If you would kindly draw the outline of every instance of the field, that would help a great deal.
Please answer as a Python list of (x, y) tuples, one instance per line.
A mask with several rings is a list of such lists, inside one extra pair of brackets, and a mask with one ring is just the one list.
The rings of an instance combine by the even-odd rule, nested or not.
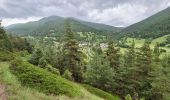
[[(130, 45), (134, 39), (136, 48), (139, 48), (144, 44), (145, 40), (146, 39), (141, 39), (131, 38), (127, 38), (127, 44)], [(170, 35), (165, 35), (165, 36), (154, 39), (151, 41), (150, 47), (153, 49), (156, 44), (157, 43), (161, 43), (165, 41), (167, 36), (168, 36)], [(168, 47), (161, 47), (159, 48), (163, 49), (167, 51), (161, 55), (163, 55), (170, 54), (170, 48)], [(122, 52), (123, 51), (127, 50), (125, 48), (121, 48)]]

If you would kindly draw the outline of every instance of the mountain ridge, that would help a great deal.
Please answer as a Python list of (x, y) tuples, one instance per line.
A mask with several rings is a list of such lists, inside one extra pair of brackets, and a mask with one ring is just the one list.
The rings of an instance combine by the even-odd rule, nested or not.
[(10, 25), (6, 27), (6, 30), (11, 33), (20, 34), (43, 34), (47, 33), (51, 30), (53, 30), (57, 33), (60, 33), (64, 31), (64, 21), (67, 19), (69, 19), (71, 26), (73, 30), (73, 31), (78, 32), (80, 31), (85, 32), (116, 32), (120, 31), (122, 28), (110, 26), (111, 25), (107, 25), (100, 23), (95, 23), (81, 20), (73, 18), (67, 17), (53, 16), (48, 16), (50, 17), (45, 17), (37, 21), (35, 21), (24, 23)]
[[(125, 33), (133, 33), (138, 32), (145, 33), (145, 35), (148, 35), (148, 33), (154, 33), (154, 35), (159, 34), (161, 37), (161, 33), (162, 35), (165, 34), (165, 35), (169, 33), (167, 32), (170, 32), (170, 7), (169, 7), (165, 9), (145, 19), (141, 21), (131, 25), (125, 28), (120, 32)], [(140, 34), (138, 35), (142, 35), (144, 34)]]

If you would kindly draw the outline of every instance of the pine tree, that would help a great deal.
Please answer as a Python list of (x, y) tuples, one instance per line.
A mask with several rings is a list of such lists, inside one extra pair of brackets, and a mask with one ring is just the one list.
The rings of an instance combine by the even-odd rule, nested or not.
[(65, 39), (63, 40), (65, 40), (63, 48), (64, 53), (63, 62), (63, 63), (67, 70), (68, 68), (69, 70), (72, 74), (72, 78), (73, 77), (75, 81), (80, 82), (81, 82), (83, 77), (82, 76), (83, 72), (82, 74), (83, 70), (81, 69), (83, 69), (82, 58), (82, 53), (79, 49), (79, 45), (75, 38), (74, 37), (74, 33), (73, 33), (69, 24), (69, 20), (67, 20), (65, 24), (65, 37), (64, 35)]
[[(125, 59), (124, 66), (128, 69), (128, 68), (132, 68), (135, 67), (136, 54), (135, 49), (135, 42), (133, 41), (131, 45), (128, 49), (128, 50), (125, 54)], [(129, 71), (130, 70), (128, 70), (128, 71)]]
[(13, 51), (13, 49), (12, 44), (7, 35), (4, 29), (1, 25), (1, 20), (0, 23), (0, 49), (4, 49), (9, 51)]
[(170, 56), (164, 56), (161, 61), (158, 61), (161, 63), (156, 62), (156, 64), (154, 64), (154, 69), (155, 69), (154, 73), (155, 77), (152, 83), (153, 90), (152, 91), (153, 96), (151, 97), (155, 100), (168, 100), (169, 98), (168, 99), (169, 95), (170, 83), (169, 77), (170, 77), (169, 71), (170, 73), (170, 66), (169, 68), (170, 62)]
[(155, 62), (159, 62), (160, 60), (159, 55), (160, 57), (161, 52), (160, 51), (159, 44), (157, 42), (156, 45), (155, 44), (153, 52), (154, 56), (154, 60)]
[(152, 82), (150, 78), (153, 76), (151, 76), (152, 68), (152, 50), (151, 50), (148, 42), (146, 40), (144, 44), (137, 53), (136, 68), (134, 72), (133, 73), (133, 77), (132, 75), (134, 82), (134, 94), (136, 91), (139, 95), (139, 97), (145, 97), (146, 100), (148, 100), (149, 99), (151, 95), (151, 91), (152, 87), (151, 84)]
[(109, 41), (108, 46), (108, 50), (106, 52), (107, 58), (109, 62), (111, 68), (113, 68), (113, 70), (118, 71), (118, 70), (120, 66), (120, 49), (118, 48), (119, 49), (115, 48), (113, 41)]
[[(97, 47), (96, 48), (94, 51), (94, 53), (92, 59), (90, 61), (88, 67), (87, 65), (87, 70), (85, 75), (86, 79), (85, 77), (85, 82), (86, 82), (91, 85), (98, 88), (108, 91), (112, 91), (113, 85), (114, 85), (113, 82), (114, 71), (113, 70), (109, 65), (109, 61), (108, 63), (107, 59), (105, 59), (105, 54), (99, 50), (101, 49)], [(98, 52), (99, 51), (101, 52)]]
[[(119, 72), (117, 78), (117, 80), (119, 80), (117, 83), (117, 89), (116, 87), (115, 91), (120, 93), (117, 94), (124, 95), (130, 94), (132, 95), (134, 91), (133, 91), (134, 89), (133, 84), (132, 80), (133, 81), (132, 75), (136, 68), (135, 64), (136, 58), (135, 44), (134, 40), (131, 45), (125, 53), (124, 56), (124, 62), (123, 67), (122, 65), (119, 69)], [(117, 91), (118, 90), (120, 91)]]

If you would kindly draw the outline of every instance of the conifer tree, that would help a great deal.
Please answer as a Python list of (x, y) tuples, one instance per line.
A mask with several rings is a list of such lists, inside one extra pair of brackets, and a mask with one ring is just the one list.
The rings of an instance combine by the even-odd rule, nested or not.
[(120, 66), (120, 49), (118, 48), (119, 49), (115, 48), (114, 42), (113, 44), (113, 41), (109, 41), (108, 46), (108, 50), (106, 52), (107, 58), (109, 62), (111, 68), (113, 68), (113, 70), (118, 71), (118, 69)]
[(13, 51), (13, 49), (12, 44), (7, 35), (4, 29), (1, 25), (1, 19), (0, 22), (0, 49), (4, 49), (9, 51)]
[(135, 88), (134, 92), (135, 94), (135, 92), (139, 94), (139, 97), (145, 97), (146, 100), (148, 100), (150, 98), (151, 94), (151, 90), (152, 88), (151, 83), (152, 83), (151, 79), (152, 75), (151, 77), (152, 67), (152, 50), (151, 50), (148, 42), (146, 40), (144, 44), (137, 53), (136, 68), (134, 72), (133, 73), (133, 77), (132, 75), (134, 82), (134, 90)]
[(133, 91), (134, 89), (133, 84), (132, 80), (133, 81), (132, 75), (136, 68), (135, 64), (136, 58), (135, 44), (134, 40), (131, 45), (125, 53), (124, 58), (124, 62), (123, 67), (122, 65), (119, 69), (119, 73), (118, 75), (120, 76), (117, 76), (118, 81), (119, 80), (117, 84), (117, 89), (115, 91), (119, 90), (119, 94), (121, 95), (125, 95), (130, 94), (132, 95), (134, 91)]
[(160, 60), (159, 55), (160, 57), (161, 52), (160, 51), (159, 44), (157, 42), (156, 45), (155, 44), (153, 52), (154, 56), (154, 60), (155, 62), (159, 62)]
[(85, 77), (85, 82), (86, 82), (91, 85), (98, 88), (108, 91), (112, 91), (112, 88), (114, 84), (113, 83), (113, 79), (114, 73), (113, 69), (109, 66), (109, 63), (107, 59), (105, 59), (105, 55), (102, 51), (101, 53), (101, 49), (100, 47), (96, 47), (95, 49), (94, 47), (94, 52), (91, 62), (90, 60), (88, 67), (87, 65), (87, 70), (85, 75), (86, 79)]
[(125, 54), (125, 61), (124, 65), (126, 68), (130, 68), (135, 67), (136, 54), (135, 49), (135, 42), (133, 41), (127, 52)]
[(157, 100), (166, 100), (170, 99), (168, 98), (170, 86), (170, 82), (169, 78), (170, 76), (169, 71), (170, 73), (170, 66), (169, 68), (170, 62), (170, 56), (166, 55), (168, 56), (164, 56), (160, 62), (159, 60), (160, 64), (157, 61), (155, 65), (154, 63), (154, 69), (155, 69), (154, 73), (155, 77), (152, 83), (152, 88), (153, 86), (152, 93), (152, 99)]
[(65, 69), (70, 69), (68, 70), (72, 73), (72, 77), (73, 77), (75, 81), (80, 82), (82, 81), (83, 64), (82, 61), (83, 63), (82, 59), (83, 61), (82, 57), (82, 53), (79, 49), (79, 45), (75, 38), (74, 37), (74, 33), (73, 33), (69, 24), (69, 20), (67, 20), (65, 24), (65, 32), (64, 39), (65, 37), (64, 42), (65, 40), (63, 48), (64, 54), (63, 65), (67, 68)]

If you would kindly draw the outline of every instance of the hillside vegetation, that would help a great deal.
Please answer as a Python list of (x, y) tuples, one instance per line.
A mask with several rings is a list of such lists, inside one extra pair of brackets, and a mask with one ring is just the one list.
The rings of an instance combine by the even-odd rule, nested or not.
[[(77, 84), (77, 85), (83, 94), (85, 96), (81, 97), (80, 97), (71, 98), (65, 95), (60, 95), (58, 96), (50, 94), (51, 95), (47, 95), (34, 89), (21, 85), (20, 81), (18, 81), (18, 78), (13, 74), (11, 72), (9, 68), (9, 62), (0, 62), (0, 83), (2, 83), (7, 86), (7, 87), (6, 91), (8, 95), (8, 99), (11, 100), (32, 100), (30, 99), (37, 100), (57, 100), (55, 99), (64, 100), (80, 100), (80, 99), (81, 98), (81, 100), (100, 100), (104, 100), (103, 98), (106, 98), (105, 100), (110, 100), (108, 99), (107, 98), (109, 97), (106, 97), (100, 98), (100, 95), (96, 95), (95, 93), (92, 93), (87, 90), (83, 87)], [(119, 100), (119, 98), (112, 96), (112, 98), (118, 98), (116, 99), (114, 100)], [(102, 93), (107, 95), (109, 93), (107, 93), (103, 91)], [(101, 91), (103, 90), (99, 90), (97, 91)]]

